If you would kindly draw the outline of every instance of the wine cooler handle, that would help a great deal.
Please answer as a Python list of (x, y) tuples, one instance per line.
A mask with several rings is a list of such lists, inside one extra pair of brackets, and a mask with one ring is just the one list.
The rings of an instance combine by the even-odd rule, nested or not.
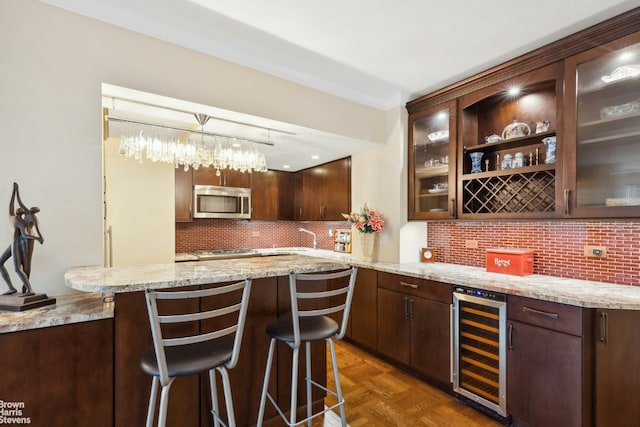
[(509, 324), (508, 327), (508, 348), (509, 350), (513, 350), (513, 324)]
[(556, 313), (553, 313), (539, 310), (531, 308), (525, 306), (524, 308), (523, 306), (523, 312), (527, 312), (540, 315), (546, 317), (557, 320), (560, 316)]
[(600, 312), (600, 336), (599, 340), (604, 343), (606, 344), (608, 341), (608, 313), (604, 312)]
[(570, 198), (570, 194), (571, 190), (567, 188), (568, 189), (564, 189), (564, 214), (566, 215), (570, 214), (570, 201), (569, 203)]

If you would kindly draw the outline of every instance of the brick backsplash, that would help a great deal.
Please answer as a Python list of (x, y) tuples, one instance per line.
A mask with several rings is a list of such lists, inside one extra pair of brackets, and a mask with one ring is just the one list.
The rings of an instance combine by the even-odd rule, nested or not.
[[(590, 280), (629, 285), (640, 286), (640, 222), (616, 221), (431, 221), (427, 223), (427, 245), (436, 249), (436, 261), (470, 266), (485, 267), (485, 249), (495, 247), (529, 248), (534, 250), (534, 273), (552, 276)], [(312, 236), (297, 230), (302, 227), (317, 233), (318, 248), (332, 250), (334, 243), (327, 230), (348, 227), (345, 221), (327, 222), (303, 222), (285, 221), (269, 222), (216, 219), (196, 219), (191, 223), (176, 223), (176, 252), (181, 253), (202, 249), (225, 248), (312, 247)], [(586, 245), (607, 247), (607, 258), (602, 259), (583, 256), (583, 250)], [(478, 240), (478, 249), (465, 248), (465, 240)]]
[[(436, 261), (480, 267), (484, 267), (486, 263), (485, 249), (498, 247), (525, 248), (534, 249), (534, 273), (544, 275), (640, 286), (640, 223), (625, 221), (496, 221), (449, 221), (441, 222), (429, 221), (427, 225), (427, 236), (428, 246), (436, 249)], [(607, 247), (607, 258), (602, 259), (584, 256), (584, 248), (586, 245)], [(478, 249), (465, 249), (465, 240), (477, 240)]]
[(304, 222), (282, 221), (273, 222), (245, 221), (222, 219), (194, 219), (194, 222), (182, 223), (176, 223), (176, 253), (183, 253), (201, 249), (238, 248), (246, 248), (250, 249), (280, 247), (312, 247), (313, 237), (297, 230), (301, 227), (316, 233), (317, 237), (317, 248), (333, 250), (333, 238), (328, 234), (329, 229), (349, 228), (347, 221), (325, 222)]

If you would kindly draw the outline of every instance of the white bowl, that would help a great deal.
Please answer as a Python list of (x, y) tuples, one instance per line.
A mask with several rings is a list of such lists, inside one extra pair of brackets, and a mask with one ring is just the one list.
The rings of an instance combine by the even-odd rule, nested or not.
[(449, 137), (449, 131), (447, 130), (441, 130), (443, 131), (439, 131), (433, 132), (427, 135), (427, 138), (432, 142), (437, 142), (447, 140)]

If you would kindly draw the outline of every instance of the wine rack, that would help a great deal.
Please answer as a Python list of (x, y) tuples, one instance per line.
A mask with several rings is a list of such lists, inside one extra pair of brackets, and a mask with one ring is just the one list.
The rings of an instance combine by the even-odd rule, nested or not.
[(501, 174), (491, 173), (475, 174), (473, 178), (463, 180), (462, 187), (462, 196), (463, 200), (462, 209), (462, 214), (538, 214), (543, 213), (554, 214), (556, 207), (555, 184), (556, 180), (555, 173), (555, 168), (545, 168), (545, 166), (534, 166), (532, 167), (522, 168), (516, 173)]

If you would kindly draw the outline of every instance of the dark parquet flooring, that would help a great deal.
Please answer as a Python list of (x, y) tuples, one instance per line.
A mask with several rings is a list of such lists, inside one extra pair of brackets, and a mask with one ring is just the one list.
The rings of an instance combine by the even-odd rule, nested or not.
[[(353, 345), (341, 341), (335, 343), (343, 391), (345, 395), (347, 420), (350, 427), (375, 426), (404, 427), (414, 426), (443, 427), (499, 427), (503, 424), (460, 402), (451, 396), (416, 379)], [(319, 420), (313, 426), (339, 426), (339, 417), (328, 416), (323, 423)], [(326, 400), (327, 406), (335, 402), (335, 398), (329, 396)], [(329, 374), (329, 385), (333, 388), (333, 383)]]

